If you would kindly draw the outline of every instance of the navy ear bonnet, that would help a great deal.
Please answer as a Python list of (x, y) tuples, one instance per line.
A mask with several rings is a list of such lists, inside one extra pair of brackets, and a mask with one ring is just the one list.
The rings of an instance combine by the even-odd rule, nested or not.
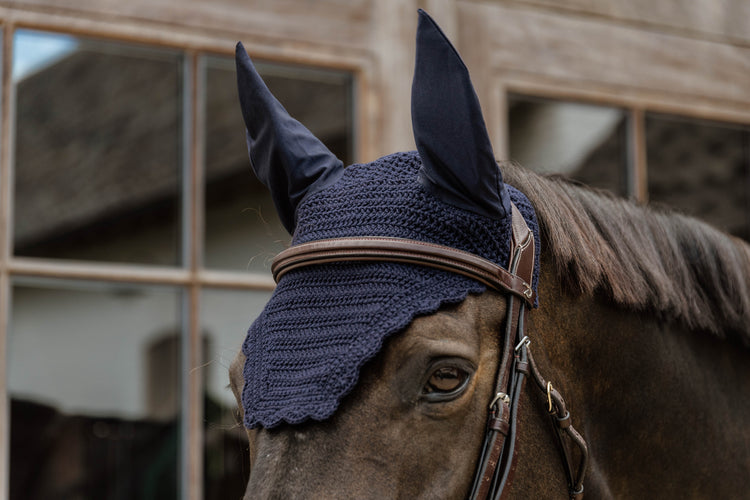
[[(238, 46), (238, 79), (254, 171), (273, 193), (280, 211), (293, 228), (292, 245), (336, 237), (381, 236), (406, 238), (445, 245), (481, 256), (505, 267), (509, 260), (511, 233), (509, 202), (514, 202), (534, 234), (539, 254), (538, 224), (532, 206), (523, 194), (502, 182), (501, 172), (493, 160), (486, 160), (491, 151), (480, 109), (463, 63), (446, 62), (446, 56), (461, 60), (432, 20), (420, 10), (413, 99), (428, 107), (431, 99), (439, 99), (439, 106), (424, 113), (413, 110), (414, 133), (419, 152), (398, 153), (343, 169), (326, 153), (325, 147), (310, 138), (304, 138), (321, 161), (314, 166), (299, 148), (294, 154), (303, 156), (299, 162), (277, 151), (289, 144), (283, 130), (304, 135), (305, 129), (290, 118), (267, 91), (241, 87), (263, 85), (261, 80), (243, 73), (255, 71), (243, 48)], [(437, 269), (409, 264), (378, 262), (343, 262), (293, 269), (283, 276), (263, 312), (251, 326), (243, 345), (245, 385), (243, 391), (244, 424), (250, 428), (327, 419), (354, 388), (363, 365), (378, 353), (387, 338), (404, 330), (416, 317), (436, 312), (443, 305), (459, 303), (469, 295), (485, 292), (486, 286), (467, 277)], [(473, 108), (460, 114), (461, 120), (472, 119), (472, 123), (450, 124), (453, 110), (467, 107)], [(443, 86), (438, 82), (441, 67), (457, 78)], [(457, 86), (464, 86), (455, 106), (450, 102)], [(252, 97), (268, 101), (264, 105), (246, 103)], [(427, 90), (418, 75), (431, 75)], [(275, 158), (277, 163), (258, 165), (266, 158)], [(532, 285), (536, 291), (539, 255)], [(480, 148), (467, 156), (465, 147)], [(441, 118), (438, 109), (448, 114)]]

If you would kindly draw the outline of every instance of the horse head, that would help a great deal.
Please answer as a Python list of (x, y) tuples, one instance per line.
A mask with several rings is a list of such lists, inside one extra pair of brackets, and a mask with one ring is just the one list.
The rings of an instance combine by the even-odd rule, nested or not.
[[(311, 484), (337, 485), (339, 495), (388, 497), (405, 494), (406, 479), (421, 478), (407, 490), (414, 495), (430, 483), (429, 495), (465, 496), (480, 449), (497, 364), (498, 336), (506, 307), (499, 295), (478, 296), (488, 287), (464, 275), (411, 263), (352, 261), (291, 270), (282, 279), (266, 309), (251, 328), (244, 346), (242, 405), (247, 428), (262, 427), (255, 440), (262, 459), (254, 466), (252, 490), (258, 492)], [(262, 82), (241, 44), (237, 48), (238, 84), (251, 161), (256, 174), (270, 190), (281, 219), (293, 237), (293, 247), (322, 240), (359, 237), (405, 239), (453, 248), (487, 260), (494, 266), (508, 268), (511, 255), (512, 202), (535, 230), (537, 225), (531, 205), (521, 193), (505, 184), (493, 153), (478, 100), (465, 65), (444, 34), (428, 15), (420, 11), (412, 99), (412, 124), (418, 151), (390, 155), (368, 164), (345, 167), (305, 127), (288, 115)], [(315, 482), (299, 461), (318, 464)], [(458, 454), (448, 442), (464, 450)], [(529, 297), (533, 278), (528, 276)], [(331, 491), (315, 490), (324, 497)], [(497, 301), (491, 308), (479, 305)]]
[[(270, 94), (240, 43), (236, 55), (239, 91), (251, 163), (256, 175), (270, 190), (282, 222), (292, 235), (292, 247), (280, 256), (274, 271), (279, 283), (267, 306), (251, 327), (229, 374), (250, 441), (251, 475), (245, 498), (496, 498), (513, 479), (513, 492), (528, 498), (548, 497), (557, 490), (580, 498), (587, 450), (556, 387), (566, 387), (570, 405), (605, 414), (610, 407), (600, 405), (602, 392), (633, 367), (618, 368), (610, 380), (582, 385), (572, 383), (582, 363), (594, 375), (637, 357), (618, 357), (620, 347), (595, 341), (597, 332), (609, 330), (611, 338), (635, 343), (639, 353), (663, 349), (665, 344), (652, 331), (665, 328), (657, 320), (631, 314), (643, 304), (620, 308), (608, 300), (583, 299), (562, 289), (560, 270), (578, 272), (580, 264), (567, 257), (606, 238), (607, 221), (590, 222), (601, 213), (589, 192), (565, 198), (566, 186), (524, 181), (526, 174), (510, 167), (503, 172), (496, 163), (478, 100), (461, 58), (433, 20), (420, 10), (412, 98), (412, 122), (417, 151), (398, 153), (347, 168)], [(618, 493), (636, 497), (629, 483), (618, 490), (606, 471), (627, 470), (630, 477), (640, 477), (642, 464), (662, 463), (663, 457), (651, 449), (635, 458), (601, 458), (591, 463), (587, 489), (599, 498)], [(562, 249), (554, 265), (540, 266), (540, 231), (534, 208), (523, 190), (552, 218), (561, 211), (558, 225), (547, 222), (544, 236)], [(614, 254), (604, 241), (586, 273), (596, 278)], [(617, 301), (629, 276), (608, 281), (605, 275), (593, 289), (609, 291)], [(617, 402), (628, 408), (638, 407), (637, 389), (624, 380)], [(572, 232), (569, 220), (575, 220), (574, 206), (587, 210), (585, 230)], [(524, 379), (533, 380), (542, 390), (538, 399), (522, 390)], [(587, 438), (623, 429), (585, 426)], [(542, 348), (536, 362), (531, 357), (525, 332)], [(692, 438), (676, 432), (663, 442), (690, 444)], [(537, 307), (537, 283), (544, 305), (524, 319), (524, 312)], [(708, 335), (695, 340), (690, 352), (703, 350)], [(509, 171), (520, 190), (503, 182)], [(557, 245), (558, 232), (575, 243)], [(556, 382), (548, 384), (539, 372), (552, 373)], [(530, 472), (513, 476), (514, 464)], [(673, 484), (691, 485), (692, 478), (681, 478)], [(553, 441), (559, 437), (564, 465)], [(518, 429), (523, 446), (513, 447)], [(618, 203), (606, 197), (601, 204)]]

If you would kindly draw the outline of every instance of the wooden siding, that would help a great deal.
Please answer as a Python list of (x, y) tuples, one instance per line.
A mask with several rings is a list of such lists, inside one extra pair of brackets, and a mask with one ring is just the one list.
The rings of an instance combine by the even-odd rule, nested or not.
[(29, 0), (0, 2), (0, 18), (19, 26), (37, 26), (85, 34), (229, 53), (240, 38), (254, 57), (348, 69), (357, 75), (357, 132), (358, 158), (365, 161), (388, 152), (412, 148), (409, 107), (417, 7), (430, 11), (454, 40), (471, 71), (499, 155), (504, 149), (504, 92), (509, 90), (560, 97), (570, 97), (737, 122), (750, 122), (750, 4), (741, 0), (681, 2), (668, 0), (658, 2), (601, 0), (322, 0), (186, 1), (160, 0)]
[(710, 38), (727, 42), (750, 45), (750, 3), (745, 0), (610, 0), (518, 0), (504, 1), (500, 0), (492, 3), (516, 4), (567, 14), (580, 15), (634, 25), (649, 29), (678, 32), (689, 36)]

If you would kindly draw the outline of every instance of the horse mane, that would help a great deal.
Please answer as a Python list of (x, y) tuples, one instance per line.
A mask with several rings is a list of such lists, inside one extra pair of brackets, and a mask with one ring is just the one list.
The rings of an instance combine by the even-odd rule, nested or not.
[(503, 163), (501, 167), (506, 181), (526, 194), (536, 210), (540, 225), (542, 240), (552, 258), (557, 274), (571, 292), (581, 294), (604, 294), (617, 304), (638, 311), (651, 312), (666, 320), (677, 320), (692, 329), (707, 331), (722, 338), (729, 338), (750, 348), (750, 245), (693, 218), (665, 209), (642, 206), (600, 190), (593, 189), (560, 177), (543, 177), (511, 163)]

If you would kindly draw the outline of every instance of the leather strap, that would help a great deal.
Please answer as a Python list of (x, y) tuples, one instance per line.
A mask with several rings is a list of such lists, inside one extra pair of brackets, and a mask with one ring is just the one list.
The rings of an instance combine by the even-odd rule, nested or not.
[[(583, 484), (588, 462), (588, 448), (587, 444), (579, 432), (572, 426), (570, 415), (565, 402), (559, 391), (552, 386), (551, 382), (545, 380), (541, 374), (529, 350), (528, 357), (532, 376), (540, 390), (546, 393), (549, 406), (548, 410), (557, 432), (558, 442), (569, 487), (569, 495), (572, 500), (582, 500), (584, 488)], [(576, 470), (573, 466), (572, 455), (566, 443), (566, 437), (579, 451), (579, 462)]]
[[(534, 236), (516, 206), (512, 203), (512, 248), (511, 261), (508, 268), (512, 273), (519, 277), (526, 283), (532, 283), (535, 266), (535, 245)], [(518, 261), (515, 266), (512, 261), (514, 257), (513, 252), (519, 252)]]
[(290, 247), (276, 256), (272, 263), (272, 273), (277, 283), (288, 271), (307, 266), (346, 261), (381, 261), (408, 263), (437, 268), (457, 273), (477, 280), (498, 291), (514, 294), (531, 305), (535, 302), (536, 295), (531, 286), (531, 278), (525, 279), (510, 272), (493, 262), (473, 254), (442, 245), (407, 239), (383, 237), (354, 237), (319, 240)]
[[(519, 396), (523, 386), (525, 375), (524, 371), (518, 369), (518, 362), (523, 368), (527, 366), (525, 346), (521, 340), (523, 336), (523, 315), (525, 307), (532, 304), (514, 300), (513, 296), (508, 297), (507, 318), (501, 348), (501, 356), (496, 377), (495, 394), (491, 404), (487, 430), (470, 497), (473, 500), (497, 499), (507, 490), (515, 455), (515, 438)], [(512, 205), (512, 227), (511, 254), (508, 268), (511, 273), (518, 276), (524, 281), (530, 283), (533, 277), (535, 253), (533, 234), (515, 205)], [(499, 430), (507, 429), (506, 433)]]

